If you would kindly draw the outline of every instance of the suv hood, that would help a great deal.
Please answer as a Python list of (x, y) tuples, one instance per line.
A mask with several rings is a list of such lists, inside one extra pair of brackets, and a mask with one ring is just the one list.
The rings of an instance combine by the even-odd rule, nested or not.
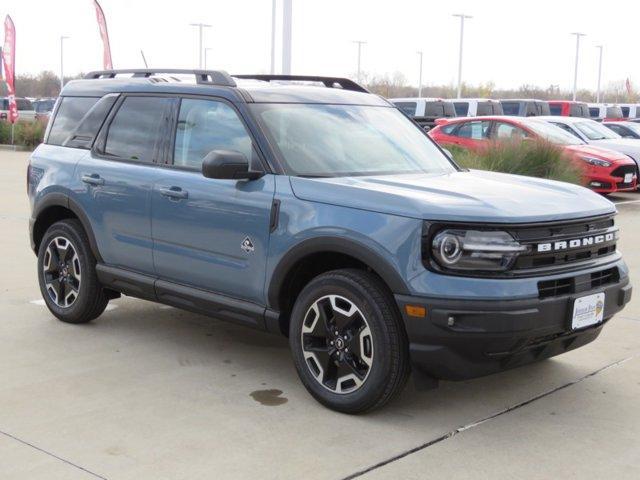
[(630, 156), (634, 159), (636, 163), (640, 163), (640, 140), (636, 139), (623, 138), (619, 139), (613, 139), (595, 140), (590, 142), (591, 145), (612, 149)]
[(429, 220), (477, 222), (520, 223), (550, 221), (588, 217), (615, 212), (615, 206), (609, 201), (585, 188), (567, 183), (485, 171), (474, 170), (445, 174), (423, 174), (343, 177), (335, 178), (312, 178), (290, 177), (293, 192), (299, 199), (377, 212)]

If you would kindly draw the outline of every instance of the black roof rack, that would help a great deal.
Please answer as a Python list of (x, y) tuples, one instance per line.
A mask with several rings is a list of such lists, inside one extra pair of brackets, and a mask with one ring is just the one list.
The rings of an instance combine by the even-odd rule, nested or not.
[(233, 77), (243, 79), (252, 79), (270, 82), (271, 81), (304, 81), (319, 82), (330, 88), (335, 88), (336, 84), (344, 90), (348, 90), (367, 93), (371, 93), (367, 89), (355, 82), (346, 78), (318, 76), (294, 75), (248, 74), (241, 75), (233, 75)]
[(121, 74), (131, 74), (133, 78), (148, 78), (154, 75), (165, 74), (187, 74), (194, 75), (197, 84), (235, 87), (236, 83), (230, 75), (226, 71), (218, 70), (200, 70), (178, 69), (119, 69), (117, 70), (103, 70), (90, 72), (84, 76), (84, 79), (112, 79)]

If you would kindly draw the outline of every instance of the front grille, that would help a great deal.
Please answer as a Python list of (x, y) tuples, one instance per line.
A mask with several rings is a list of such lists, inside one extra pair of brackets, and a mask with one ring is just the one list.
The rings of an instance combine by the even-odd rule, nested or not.
[[(505, 272), (465, 272), (466, 276), (498, 277), (535, 276), (567, 269), (573, 264), (585, 264), (615, 254), (618, 235), (613, 214), (586, 219), (562, 222), (553, 222), (534, 224), (505, 225), (493, 224), (471, 224), (457, 225), (434, 223), (425, 225), (425, 231), (423, 235), (422, 254), (423, 264), (428, 268), (441, 271), (440, 267), (431, 259), (430, 248), (434, 237), (440, 230), (452, 228), (506, 231), (522, 245), (529, 246), (529, 251), (518, 256), (509, 270)], [(562, 248), (564, 243), (566, 248)]]
[(632, 174), (636, 173), (637, 166), (633, 165), (625, 165), (617, 168), (611, 172), (611, 176), (616, 177), (621, 177), (623, 178), (625, 174), (627, 174), (632, 173)]
[[(615, 253), (616, 249), (617, 231), (614, 225), (614, 217), (606, 217), (587, 221), (539, 227), (531, 227), (508, 229), (514, 237), (522, 244), (531, 246), (531, 251), (518, 257), (512, 270), (523, 270), (555, 267), (585, 261), (592, 260)], [(539, 245), (550, 244), (554, 247), (565, 242), (604, 235), (614, 233), (613, 240), (573, 248), (555, 249), (548, 251), (539, 251)]]
[(551, 280), (547, 280), (538, 282), (538, 286), (539, 298), (541, 299), (589, 291), (609, 284), (615, 283), (619, 281), (619, 273), (618, 268), (615, 267), (592, 273)]

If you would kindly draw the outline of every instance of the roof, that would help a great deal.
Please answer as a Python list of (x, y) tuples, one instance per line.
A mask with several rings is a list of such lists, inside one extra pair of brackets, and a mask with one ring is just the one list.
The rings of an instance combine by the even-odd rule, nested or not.
[(560, 123), (571, 124), (589, 121), (595, 122), (596, 121), (589, 118), (582, 117), (560, 116), (538, 116), (536, 117), (532, 117), (542, 120), (546, 121), (550, 121)]
[[(92, 72), (83, 79), (71, 81), (64, 88), (60, 96), (103, 96), (110, 93), (145, 93), (201, 95), (222, 97), (232, 102), (261, 103), (303, 103), (390, 106), (389, 102), (375, 94), (371, 94), (351, 80), (328, 77), (278, 76), (257, 75), (250, 79), (232, 77), (225, 73), (224, 81), (216, 83), (215, 79), (206, 81), (197, 76), (203, 72), (195, 71), (159, 70), (155, 72), (148, 70), (126, 70), (119, 71)], [(133, 77), (121, 77), (117, 74), (137, 72)], [(314, 86), (301, 83), (311, 81), (324, 86)], [(205, 73), (210, 74), (219, 72), (210, 71)]]
[(406, 101), (417, 102), (421, 101), (438, 102), (451, 102), (454, 100), (449, 99), (433, 97), (405, 97), (403, 98), (389, 98), (388, 100), (392, 102), (401, 101)]
[(527, 99), (511, 98), (504, 98), (506, 99), (501, 99), (498, 101), (503, 102), (534, 102), (547, 103), (547, 100), (535, 99), (530, 99), (532, 98)]

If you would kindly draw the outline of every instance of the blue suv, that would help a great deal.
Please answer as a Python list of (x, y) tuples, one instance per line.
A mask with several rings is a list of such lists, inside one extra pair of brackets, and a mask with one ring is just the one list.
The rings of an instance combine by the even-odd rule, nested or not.
[(607, 321), (631, 299), (628, 269), (617, 250), (614, 204), (583, 188), (558, 182), (461, 168), (417, 126), (388, 101), (343, 78), (259, 75), (231, 76), (222, 71), (122, 70), (94, 72), (67, 85), (59, 97), (44, 141), (31, 156), (27, 181), (31, 207), (30, 238), (37, 256), (40, 289), (50, 312), (64, 322), (83, 323), (99, 317), (110, 300), (126, 294), (288, 336), (296, 369), (306, 388), (319, 402), (338, 411), (356, 413), (382, 406), (401, 390), (411, 370), (422, 386), (434, 386), (439, 379), (456, 380), (485, 375), (568, 351), (594, 341)]

